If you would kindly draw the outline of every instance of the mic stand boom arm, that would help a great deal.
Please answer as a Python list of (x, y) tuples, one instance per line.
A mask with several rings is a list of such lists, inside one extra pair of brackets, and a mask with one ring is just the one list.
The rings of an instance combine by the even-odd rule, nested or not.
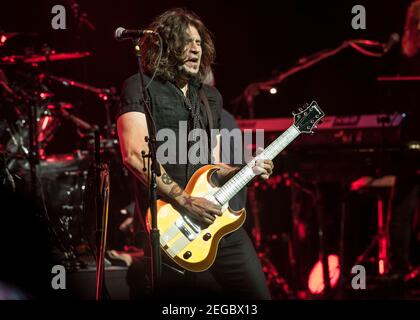
[[(365, 55), (373, 57), (382, 57), (386, 52), (386, 45), (375, 41), (359, 39), (355, 39), (351, 40), (345, 40), (337, 47), (333, 49), (322, 50), (309, 56), (299, 59), (298, 63), (286, 71), (267, 81), (252, 83), (245, 89), (242, 95), (234, 100), (234, 103), (243, 97), (249, 109), (249, 117), (254, 119), (254, 98), (258, 95), (260, 91), (268, 91), (274, 86), (279, 84), (292, 75), (297, 73), (310, 67), (325, 59), (337, 54), (347, 47), (350, 47)], [(370, 47), (376, 47), (380, 48), (382, 52), (378, 53), (364, 48), (361, 46)]]
[(250, 84), (245, 90), (243, 94), (244, 97), (249, 109), (249, 117), (254, 119), (254, 98), (258, 95), (260, 91), (267, 90), (280, 83), (290, 76), (310, 67), (315, 64), (327, 58), (336, 54), (350, 45), (350, 41), (345, 41), (338, 47), (334, 49), (328, 50), (323, 50), (309, 58), (300, 59), (298, 63), (294, 66), (285, 72), (280, 74), (274, 78), (270, 80), (263, 82), (259, 82)]

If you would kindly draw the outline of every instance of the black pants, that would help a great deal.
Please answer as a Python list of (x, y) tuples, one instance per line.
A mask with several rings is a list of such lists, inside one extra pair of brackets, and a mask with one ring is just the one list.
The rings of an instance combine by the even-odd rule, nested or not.
[[(204, 272), (196, 273), (180, 270), (180, 267), (175, 264), (163, 254), (162, 278), (160, 292), (160, 296), (164, 298), (177, 299), (228, 299), (232, 300), (237, 299), (267, 300), (271, 299), (266, 283), (262, 268), (253, 245), (250, 239), (244, 229), (241, 228), (231, 234), (221, 239), (216, 260), (210, 269)], [(144, 260), (142, 262), (131, 267), (128, 274), (128, 283), (131, 289), (131, 293), (132, 298), (144, 298), (149, 296), (150, 282), (144, 279), (144, 275), (148, 268), (149, 262)]]
[(219, 250), (215, 261), (209, 271), (216, 280), (222, 289), (222, 294), (231, 298), (266, 300), (270, 299), (270, 296), (260, 262), (258, 258), (252, 242), (243, 228), (241, 228), (235, 232), (222, 239), (219, 245)]

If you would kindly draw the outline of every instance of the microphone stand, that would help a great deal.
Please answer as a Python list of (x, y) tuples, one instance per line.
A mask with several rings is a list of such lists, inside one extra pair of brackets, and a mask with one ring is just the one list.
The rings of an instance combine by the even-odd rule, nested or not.
[(38, 206), (37, 178), (37, 167), (40, 163), (39, 154), (38, 132), (37, 121), (37, 101), (29, 101), (28, 113), (29, 129), (29, 160), (31, 188), (31, 195)]
[[(160, 286), (161, 274), (161, 262), (160, 239), (159, 230), (157, 226), (157, 188), (156, 177), (161, 176), (160, 167), (156, 158), (156, 128), (149, 105), (149, 103), (144, 82), (144, 77), (142, 68), (140, 47), (139, 38), (133, 39), (133, 43), (137, 59), (140, 79), (140, 96), (144, 106), (149, 136), (144, 138), (148, 145), (149, 151), (147, 155), (143, 149), (142, 153), (143, 159), (148, 158), (148, 163), (149, 199), (151, 215), (151, 226), (150, 233), (151, 253), (152, 291), (155, 296), (157, 294)], [(146, 171), (145, 167), (143, 170)]]
[(109, 169), (107, 164), (102, 164), (100, 154), (100, 137), (98, 128), (96, 127), (94, 131), (95, 145), (95, 162), (94, 166), (95, 178), (95, 198), (96, 220), (96, 229), (95, 233), (96, 239), (96, 285), (95, 296), (96, 300), (102, 300), (110, 297), (106, 286), (105, 279), (105, 271), (104, 262), (106, 249), (108, 226), (109, 192), (110, 194), (109, 175)]

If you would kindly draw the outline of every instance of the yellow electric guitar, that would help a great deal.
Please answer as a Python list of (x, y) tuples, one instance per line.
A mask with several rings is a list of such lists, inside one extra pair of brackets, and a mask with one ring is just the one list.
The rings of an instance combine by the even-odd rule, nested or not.
[[(294, 123), (273, 142), (260, 154), (254, 158), (235, 175), (221, 187), (216, 187), (212, 182), (211, 176), (218, 168), (213, 165), (207, 165), (202, 167), (193, 174), (185, 189), (187, 193), (195, 197), (204, 197), (222, 206), (222, 216), (216, 216), (215, 222), (206, 228), (201, 227), (186, 215), (179, 212), (168, 203), (161, 200), (157, 200), (157, 225), (160, 232), (160, 245), (163, 251), (176, 263), (184, 269), (196, 272), (204, 271), (212, 265), (215, 259), (220, 239), (224, 236), (236, 230), (244, 223), (246, 215), (245, 209), (235, 211), (228, 207), (229, 200), (255, 177), (252, 167), (257, 159), (273, 159), (288, 145), (302, 133), (311, 133), (317, 122), (325, 115), (314, 100), (308, 107), (298, 113), (294, 114)], [(150, 231), (151, 213), (149, 209), (147, 216), (147, 226)]]

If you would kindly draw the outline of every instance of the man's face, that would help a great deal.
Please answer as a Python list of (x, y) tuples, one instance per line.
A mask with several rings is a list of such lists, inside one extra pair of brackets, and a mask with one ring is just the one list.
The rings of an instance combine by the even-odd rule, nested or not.
[(190, 76), (194, 76), (198, 74), (200, 67), (201, 57), (202, 53), (201, 42), (201, 38), (199, 33), (197, 29), (193, 26), (189, 26), (187, 30), (187, 40), (186, 44), (184, 48), (184, 64), (180, 68), (186, 75)]

